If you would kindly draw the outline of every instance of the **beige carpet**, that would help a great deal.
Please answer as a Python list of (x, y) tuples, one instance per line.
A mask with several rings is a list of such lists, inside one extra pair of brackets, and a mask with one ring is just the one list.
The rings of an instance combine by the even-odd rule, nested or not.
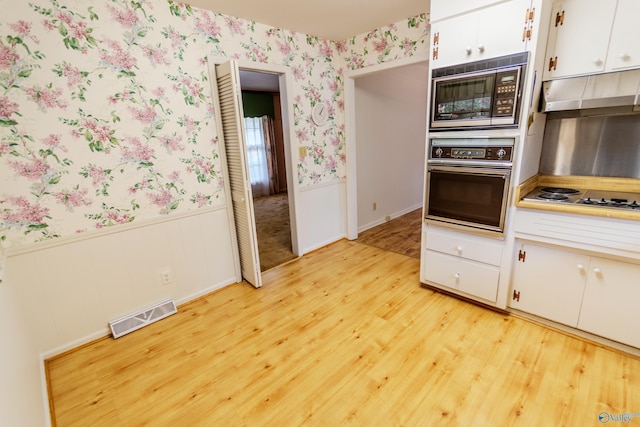
[(271, 196), (261, 197), (254, 199), (254, 207), (259, 251), (261, 271), (264, 271), (297, 257), (291, 250), (290, 219), (289, 217), (287, 193), (281, 193)]

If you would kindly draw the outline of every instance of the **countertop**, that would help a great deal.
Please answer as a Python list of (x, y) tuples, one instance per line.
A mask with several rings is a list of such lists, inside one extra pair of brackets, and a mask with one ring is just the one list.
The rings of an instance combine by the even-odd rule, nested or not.
[(640, 220), (640, 211), (636, 210), (608, 209), (582, 205), (554, 203), (539, 203), (522, 200), (524, 196), (539, 186), (548, 186), (573, 188), (581, 190), (603, 190), (627, 192), (640, 192), (640, 179), (632, 178), (599, 177), (589, 176), (565, 176), (537, 175), (517, 186), (514, 197), (516, 207), (541, 210), (620, 219)]

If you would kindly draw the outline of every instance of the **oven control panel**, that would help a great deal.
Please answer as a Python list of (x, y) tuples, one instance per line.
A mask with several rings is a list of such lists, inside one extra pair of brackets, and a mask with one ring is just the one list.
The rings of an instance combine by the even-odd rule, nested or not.
[(491, 161), (512, 161), (512, 147), (510, 146), (499, 147), (501, 146), (471, 147), (449, 146), (438, 145), (438, 146), (431, 146), (430, 159), (472, 160)]

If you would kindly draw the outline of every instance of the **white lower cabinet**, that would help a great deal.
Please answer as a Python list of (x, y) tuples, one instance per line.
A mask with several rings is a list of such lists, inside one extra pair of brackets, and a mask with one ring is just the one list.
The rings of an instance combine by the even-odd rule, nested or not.
[(562, 249), (529, 243), (521, 243), (516, 249), (509, 306), (516, 309), (629, 345), (640, 348), (640, 311), (637, 306), (640, 301), (640, 264), (613, 260)]
[(498, 285), (500, 274), (499, 266), (501, 261), (503, 241), (433, 227), (429, 227), (423, 240), (424, 244), (421, 267), (421, 281), (465, 296), (480, 300), (486, 303), (495, 303), (497, 299)]
[(593, 257), (590, 262), (583, 300), (577, 328), (640, 348), (640, 265), (608, 259)]

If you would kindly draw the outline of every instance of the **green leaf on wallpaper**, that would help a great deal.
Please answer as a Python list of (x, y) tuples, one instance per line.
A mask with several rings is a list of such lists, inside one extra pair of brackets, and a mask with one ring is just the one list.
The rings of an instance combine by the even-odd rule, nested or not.
[(89, 142), (93, 141), (93, 136), (89, 130), (86, 130), (84, 136), (86, 141), (87, 140)]
[(90, 7), (88, 8), (90, 20), (99, 20), (99, 18), (97, 14), (93, 11), (93, 7)]
[(66, 37), (68, 35), (68, 31), (63, 23), (60, 23), (59, 27), (58, 25), (58, 30), (61, 35)]
[(77, 38), (73, 37), (69, 39), (69, 45), (72, 49), (77, 50), (81, 50), (80, 44)]
[(150, 167), (154, 166), (154, 163), (152, 162), (146, 161), (142, 161), (138, 163), (140, 164), (139, 165), (143, 167)]
[(137, 75), (133, 72), (128, 70), (121, 70), (120, 73), (121, 74), (117, 77), (134, 77)]
[(30, 224), (28, 227), (29, 231), (41, 229), (47, 228), (48, 226), (48, 224), (44, 223), (40, 223), (38, 224)]
[(48, 181), (48, 184), (55, 185), (53, 184), (58, 184), (60, 182), (61, 178), (60, 176), (56, 176), (52, 178)]
[(140, 29), (137, 33), (138, 36), (141, 37), (145, 37), (147, 34), (148, 30), (144, 28), (142, 29)]
[(0, 121), (0, 126), (7, 127), (14, 126), (18, 124), (16, 121), (6, 118), (1, 118)]

